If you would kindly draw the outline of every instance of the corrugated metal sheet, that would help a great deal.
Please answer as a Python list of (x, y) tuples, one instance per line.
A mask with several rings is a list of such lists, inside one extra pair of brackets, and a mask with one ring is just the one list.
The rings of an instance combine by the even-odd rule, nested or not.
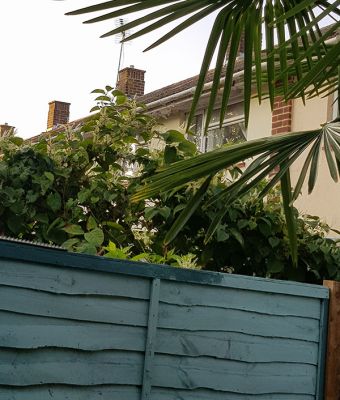
[(328, 289), (319, 286), (213, 273), (208, 273), (80, 255), (0, 241), (0, 400), (41, 400), (45, 399), (100, 400), (235, 400), (309, 400), (322, 398), (324, 352), (328, 295)]

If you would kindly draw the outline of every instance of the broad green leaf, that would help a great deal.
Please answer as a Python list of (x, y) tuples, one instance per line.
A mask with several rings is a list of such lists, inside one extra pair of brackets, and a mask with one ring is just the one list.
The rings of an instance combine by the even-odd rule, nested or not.
[(93, 246), (98, 247), (102, 245), (104, 241), (104, 235), (103, 231), (100, 228), (96, 228), (84, 234), (84, 236), (85, 240)]
[(267, 271), (270, 273), (279, 273), (283, 271), (284, 269), (284, 263), (280, 260), (271, 258), (271, 259), (268, 260), (267, 265)]
[(275, 248), (276, 247), (280, 244), (280, 239), (276, 237), (272, 237), (268, 238), (268, 240), (269, 244), (270, 242), (271, 247)]
[(97, 251), (96, 246), (91, 243), (87, 242), (84, 242), (80, 244), (76, 247), (76, 250), (77, 252), (91, 255), (96, 255), (97, 253)]
[(90, 92), (93, 94), (101, 94), (106, 95), (106, 94), (105, 90), (101, 89), (96, 89)]
[(92, 230), (96, 228), (97, 228), (97, 223), (94, 217), (92, 216), (91, 215), (88, 219), (86, 228), (87, 228), (88, 231)]
[(84, 233), (84, 232), (80, 225), (70, 224), (68, 225), (67, 225), (62, 229), (66, 232), (72, 235), (83, 235)]
[(50, 193), (48, 196), (46, 201), (48, 206), (50, 207), (52, 211), (56, 212), (57, 211), (61, 208), (62, 202), (62, 200), (60, 194), (57, 192), (53, 193)]
[(54, 175), (50, 172), (46, 171), (45, 173), (44, 171), (44, 175), (52, 182), (54, 182)]
[(103, 222), (103, 225), (105, 225), (109, 226), (109, 227), (117, 230), (122, 232), (124, 231), (124, 227), (118, 223), (110, 221), (107, 221)]
[(233, 228), (229, 228), (229, 231), (232, 235), (239, 243), (243, 248), (244, 246), (244, 239), (242, 235), (237, 229)]
[(178, 144), (178, 149), (186, 154), (188, 154), (192, 155), (196, 153), (197, 149), (195, 144), (187, 140), (185, 140)]
[(212, 178), (213, 177), (208, 177), (190, 200), (187, 205), (185, 209), (183, 209), (179, 216), (168, 232), (166, 236), (164, 241), (165, 245), (169, 244), (177, 235), (193, 214), (200, 205)]
[(74, 239), (69, 239), (63, 243), (62, 243), (61, 247), (62, 247), (68, 250), (69, 251), (70, 251), (74, 248), (72, 247), (77, 244), (78, 242), (79, 244), (79, 239), (73, 238)]
[(175, 147), (171, 146), (166, 146), (164, 152), (164, 158), (165, 164), (170, 164), (174, 163), (177, 159), (177, 151)]

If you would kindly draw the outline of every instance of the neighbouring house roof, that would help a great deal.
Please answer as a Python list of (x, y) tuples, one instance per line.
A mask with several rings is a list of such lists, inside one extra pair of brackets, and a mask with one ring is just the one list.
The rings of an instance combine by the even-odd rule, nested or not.
[[(186, 112), (190, 109), (191, 101), (200, 75), (196, 75), (191, 77), (166, 86), (138, 97), (137, 101), (146, 105), (149, 112), (157, 116), (166, 117), (176, 111)], [(235, 80), (235, 85), (233, 86), (230, 98), (231, 103), (241, 101), (243, 89), (240, 83), (244, 80), (242, 75)], [(45, 137), (50, 135), (55, 136), (56, 133), (60, 132), (64, 129), (62, 126), (47, 132), (44, 132), (28, 139), (33, 142), (38, 141), (41, 137)], [(92, 115), (67, 123), (67, 126), (74, 128), (84, 124)], [(200, 105), (202, 107), (206, 106), (210, 91), (210, 88), (205, 88), (201, 94)], [(234, 69), (234, 73), (242, 71), (244, 64), (242, 54), (237, 60)], [(205, 84), (211, 83), (214, 76), (215, 68), (208, 71), (205, 80)], [(340, 35), (340, 27), (328, 38), (330, 39)], [(226, 68), (224, 67), (221, 74), (221, 78), (225, 77)], [(321, 31), (325, 31), (328, 27), (321, 28)]]
[[(200, 75), (196, 75), (191, 77), (161, 88), (139, 97), (137, 100), (145, 104), (150, 112), (154, 112), (158, 109), (172, 104), (174, 107), (176, 102), (180, 101), (182, 106), (186, 99), (190, 103)], [(243, 56), (240, 56), (236, 61), (234, 72), (238, 72), (243, 70)], [(215, 69), (208, 70), (205, 80), (205, 84), (212, 82), (214, 75)], [(222, 69), (221, 78), (225, 77), (226, 68)], [(203, 94), (209, 92), (209, 90), (203, 90)], [(176, 100), (173, 98), (176, 94)]]

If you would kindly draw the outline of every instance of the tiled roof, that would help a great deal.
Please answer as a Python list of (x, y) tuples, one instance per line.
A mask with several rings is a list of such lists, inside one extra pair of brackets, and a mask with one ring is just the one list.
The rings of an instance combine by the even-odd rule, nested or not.
[[(198, 81), (199, 75), (197, 75), (187, 79), (174, 83), (138, 97), (137, 100), (141, 103), (143, 103), (147, 105), (158, 100), (164, 99), (168, 97), (185, 91), (188, 89), (192, 89), (196, 86)], [(38, 141), (40, 137), (52, 134), (52, 136), (56, 133), (60, 132), (63, 128), (59, 127), (50, 131), (42, 133), (29, 139), (29, 140), (34, 141)], [(88, 116), (71, 122), (67, 124), (67, 126), (76, 127), (83, 124), (90, 116)], [(234, 72), (242, 71), (243, 67), (243, 59), (241, 56), (236, 62)], [(212, 69), (208, 71), (205, 81), (205, 83), (212, 82), (215, 70), (216, 69)], [(329, 37), (329, 39), (340, 35), (340, 28), (338, 28), (334, 34)], [(321, 28), (322, 33), (329, 28), (329, 26), (325, 26), (327, 27)], [(222, 71), (221, 77), (225, 76), (225, 67)], [(186, 93), (185, 97), (189, 97)]]
[[(199, 75), (197, 75), (187, 79), (177, 82), (146, 94), (142, 96), (138, 97), (138, 101), (147, 105), (150, 103), (164, 98), (181, 92), (195, 87), (198, 81)], [(215, 70), (216, 69), (212, 69), (208, 71), (205, 81), (205, 83), (212, 82)], [(239, 59), (235, 66), (235, 72), (243, 69), (243, 60)], [(225, 67), (222, 72), (222, 78), (225, 74)]]

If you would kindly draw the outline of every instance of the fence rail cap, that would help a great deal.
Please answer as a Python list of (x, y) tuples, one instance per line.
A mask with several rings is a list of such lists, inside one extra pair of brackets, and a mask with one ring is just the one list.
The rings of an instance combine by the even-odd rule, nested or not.
[(0, 240), (0, 261), (4, 259), (56, 266), (64, 268), (71, 268), (87, 270), (98, 272), (122, 274), (138, 276), (144, 278), (156, 278), (167, 280), (232, 288), (244, 290), (251, 290), (322, 299), (329, 299), (329, 289), (320, 285), (315, 285), (296, 282), (222, 273), (206, 271), (196, 271), (182, 268), (116, 259), (111, 259), (103, 257), (64, 252), (57, 250), (37, 247), (29, 245), (8, 242)]

